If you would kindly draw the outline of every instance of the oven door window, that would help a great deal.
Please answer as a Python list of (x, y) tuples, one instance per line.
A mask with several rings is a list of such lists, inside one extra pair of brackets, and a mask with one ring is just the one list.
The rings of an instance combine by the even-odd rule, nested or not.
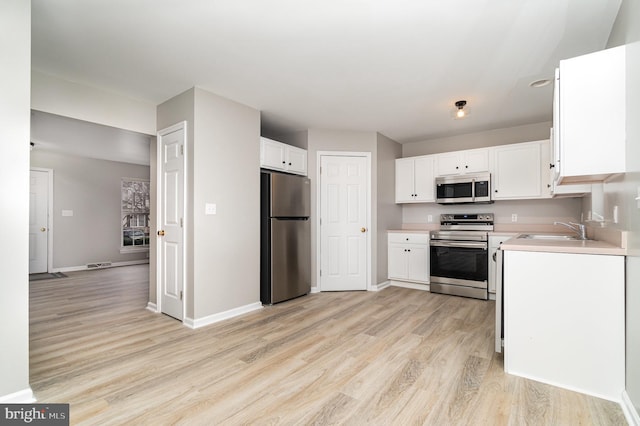
[(440, 199), (468, 198), (472, 197), (472, 182), (467, 182), (463, 183), (453, 183), (441, 184), (437, 185), (437, 198)]
[(469, 280), (476, 281), (486, 281), (488, 276), (488, 250), (479, 248), (445, 247), (432, 246), (430, 254), (430, 267), (432, 276)]

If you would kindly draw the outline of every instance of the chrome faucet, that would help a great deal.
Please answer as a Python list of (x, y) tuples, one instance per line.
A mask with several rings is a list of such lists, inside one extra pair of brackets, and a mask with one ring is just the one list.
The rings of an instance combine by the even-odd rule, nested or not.
[(553, 225), (562, 225), (567, 227), (574, 231), (579, 236), (577, 237), (581, 240), (586, 240), (586, 228), (584, 224), (583, 224), (571, 222), (568, 223), (555, 221)]

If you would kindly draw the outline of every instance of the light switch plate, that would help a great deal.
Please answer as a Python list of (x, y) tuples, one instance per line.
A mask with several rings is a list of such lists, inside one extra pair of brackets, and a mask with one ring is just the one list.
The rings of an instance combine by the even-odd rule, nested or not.
[(217, 212), (217, 205), (212, 203), (206, 203), (205, 206), (205, 214), (208, 215), (215, 215)]
[(62, 210), (61, 213), (62, 216), (65, 217), (72, 217), (74, 214), (73, 210)]

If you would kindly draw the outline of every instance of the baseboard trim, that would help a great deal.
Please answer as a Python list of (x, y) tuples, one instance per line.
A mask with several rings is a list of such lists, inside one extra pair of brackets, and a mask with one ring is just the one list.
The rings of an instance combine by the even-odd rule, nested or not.
[(31, 403), (36, 402), (36, 399), (31, 388), (29, 386), (28, 388), (8, 395), (0, 396), (0, 403), (4, 404), (17, 403)]
[(310, 292), (311, 293), (320, 293), (320, 289), (317, 287), (311, 287)]
[(99, 268), (88, 268), (87, 265), (75, 266), (62, 267), (58, 268), (54, 268), (50, 271), (53, 273), (58, 272), (71, 272), (89, 270), (97, 270), (111, 268), (116, 267), (136, 265), (143, 264), (148, 264), (150, 259), (141, 259), (139, 260), (127, 261), (117, 262), (113, 262), (110, 266)]
[(201, 318), (197, 319), (189, 318), (184, 319), (183, 323), (190, 328), (195, 329), (203, 327), (218, 322), (236, 317), (243, 314), (257, 310), (262, 309), (263, 305), (259, 301), (254, 303), (250, 304)]
[(372, 285), (369, 290), (370, 291), (380, 291), (390, 286), (391, 285), (389, 280), (388, 280), (381, 283)]
[(425, 291), (430, 291), (430, 285), (428, 284), (422, 284), (402, 281), (390, 280), (390, 285), (393, 286), (413, 289)]
[(156, 303), (150, 302), (147, 303), (146, 309), (152, 312), (157, 313), (158, 313), (158, 311)]
[(635, 408), (626, 391), (627, 390), (623, 390), (622, 396), (620, 404), (626, 419), (630, 426), (640, 426), (640, 416), (638, 412)]

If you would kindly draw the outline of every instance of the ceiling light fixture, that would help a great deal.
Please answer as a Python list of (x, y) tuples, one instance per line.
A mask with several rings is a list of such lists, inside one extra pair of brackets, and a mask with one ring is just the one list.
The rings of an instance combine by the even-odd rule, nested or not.
[(466, 106), (467, 102), (466, 100), (460, 100), (455, 102), (455, 106), (456, 108), (454, 111), (454, 119), (462, 119), (466, 117), (469, 113), (468, 109), (466, 110), (463, 108)]

